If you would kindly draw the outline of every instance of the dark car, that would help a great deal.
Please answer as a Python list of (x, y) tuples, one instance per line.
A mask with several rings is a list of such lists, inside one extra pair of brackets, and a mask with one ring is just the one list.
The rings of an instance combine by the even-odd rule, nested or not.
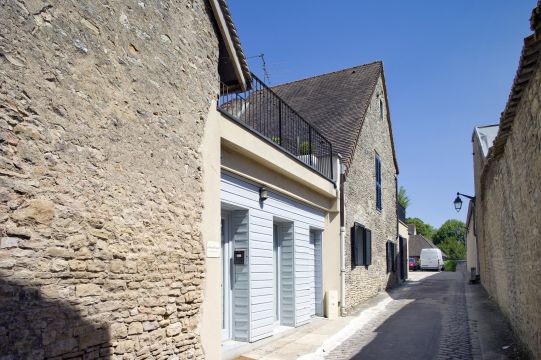
[(419, 266), (415, 258), (411, 257), (409, 257), (408, 261), (408, 265), (410, 270), (417, 270)]

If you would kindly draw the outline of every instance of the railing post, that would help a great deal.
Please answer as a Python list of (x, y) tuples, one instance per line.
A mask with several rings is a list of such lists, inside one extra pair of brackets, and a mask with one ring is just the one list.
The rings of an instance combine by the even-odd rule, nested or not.
[(279, 124), (279, 145), (282, 146), (282, 102), (279, 98), (278, 102), (278, 106)]
[(309, 149), (309, 163), (311, 167), (312, 165), (312, 128), (313, 127), (309, 126), (309, 141), (308, 145)]

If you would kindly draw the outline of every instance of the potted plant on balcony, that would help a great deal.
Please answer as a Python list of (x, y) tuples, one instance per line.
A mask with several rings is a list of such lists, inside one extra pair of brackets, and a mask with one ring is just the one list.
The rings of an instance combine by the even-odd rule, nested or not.
[(316, 166), (317, 164), (317, 158), (315, 154), (314, 154), (316, 151), (316, 147), (314, 143), (310, 143), (309, 141), (303, 141), (299, 146), (299, 153), (300, 155), (296, 157), (303, 162), (309, 165)]

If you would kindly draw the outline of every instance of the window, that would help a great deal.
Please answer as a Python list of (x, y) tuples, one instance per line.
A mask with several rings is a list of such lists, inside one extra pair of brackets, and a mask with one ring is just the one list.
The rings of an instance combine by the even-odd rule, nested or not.
[(352, 262), (353, 266), (366, 266), (371, 265), (371, 258), (372, 260), (371, 251), (371, 231), (360, 224), (359, 223), (355, 223), (352, 229), (352, 243), (351, 241), (352, 249)]
[(380, 120), (383, 120), (384, 116), (383, 111), (383, 100), (380, 99), (379, 102), (380, 118)]
[(381, 162), (380, 158), (378, 154), (376, 154), (375, 158), (375, 162), (376, 184), (376, 207), (378, 210), (382, 210), (382, 197), (381, 176)]
[(396, 263), (395, 259), (396, 255), (396, 245), (395, 243), (391, 241), (387, 241), (386, 246), (387, 268), (387, 272), (395, 272), (396, 270)]

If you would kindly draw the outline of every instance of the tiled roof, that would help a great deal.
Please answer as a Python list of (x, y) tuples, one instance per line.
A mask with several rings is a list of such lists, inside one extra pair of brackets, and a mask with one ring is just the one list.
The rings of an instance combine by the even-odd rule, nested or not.
[(534, 33), (524, 39), (524, 43), (517, 72), (513, 84), (509, 98), (505, 108), (501, 115), (498, 134), (494, 140), (494, 144), (488, 158), (498, 158), (503, 154), (506, 142), (508, 137), (511, 133), (517, 109), (523, 94), (536, 70), (541, 56), (541, 0), (540, 0), (532, 12), (530, 20), (531, 28)]
[[(371, 63), (275, 86), (271, 88), (287, 103), (305, 119), (313, 125), (326, 137), (330, 140), (333, 146), (333, 153), (342, 155), (347, 170), (352, 159), (357, 143), (365, 116), (379, 76), (383, 76), (383, 65), (381, 61)], [(398, 169), (395, 156), (395, 165), (398, 174)], [(389, 129), (390, 127), (390, 116), (388, 115)], [(392, 146), (394, 156), (394, 142)], [(391, 143), (393, 141), (391, 131)]]

